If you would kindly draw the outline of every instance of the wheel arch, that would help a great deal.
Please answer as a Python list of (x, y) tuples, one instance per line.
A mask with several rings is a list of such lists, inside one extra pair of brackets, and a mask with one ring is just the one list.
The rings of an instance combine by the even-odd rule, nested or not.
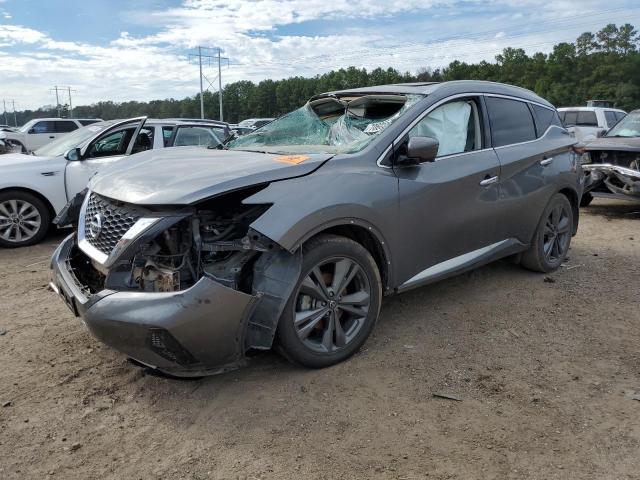
[(573, 215), (573, 230), (572, 234), (574, 235), (577, 233), (579, 221), (579, 209), (580, 199), (577, 192), (572, 188), (566, 187), (556, 192), (567, 197), (572, 207)]
[(38, 191), (30, 188), (24, 187), (19, 187), (10, 187), (0, 188), (0, 194), (11, 191), (16, 191), (21, 192), (28, 193), (33, 195), (43, 202), (47, 208), (49, 212), (51, 220), (55, 219), (56, 212), (54, 207), (47, 197)]
[(346, 237), (362, 245), (372, 256), (378, 267), (382, 281), (383, 292), (387, 293), (391, 291), (392, 273), (392, 266), (391, 255), (387, 243), (381, 233), (375, 227), (365, 220), (353, 218), (341, 218), (318, 226), (307, 233), (295, 243), (293, 250), (296, 250), (313, 238), (323, 234), (332, 234)]

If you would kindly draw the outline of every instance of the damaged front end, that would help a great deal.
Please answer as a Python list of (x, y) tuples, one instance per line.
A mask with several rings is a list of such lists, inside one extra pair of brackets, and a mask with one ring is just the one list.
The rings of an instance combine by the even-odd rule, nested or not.
[[(173, 375), (194, 376), (217, 373), (240, 366), (251, 349), (270, 349), (281, 312), (299, 274), (301, 256), (284, 250), (274, 242), (251, 228), (251, 224), (268, 209), (270, 205), (246, 205), (242, 201), (262, 188), (252, 187), (216, 197), (193, 206), (179, 207), (142, 206), (123, 203), (92, 192), (86, 193), (77, 222), (77, 234), (67, 238), (55, 253), (52, 262), (54, 274), (52, 285), (75, 313), (80, 316), (96, 337), (141, 363)], [(61, 222), (74, 224), (68, 214)]]
[(585, 180), (584, 193), (592, 196), (611, 197), (634, 201), (640, 201), (640, 147), (637, 151), (629, 150), (622, 151), (593, 149), (584, 154), (582, 167), (585, 173)]

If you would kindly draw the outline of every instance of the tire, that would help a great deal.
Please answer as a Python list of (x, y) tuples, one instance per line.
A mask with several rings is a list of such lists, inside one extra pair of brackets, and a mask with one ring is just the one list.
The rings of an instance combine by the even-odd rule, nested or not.
[(16, 190), (9, 190), (0, 193), (0, 247), (9, 248), (17, 248), (32, 245), (40, 242), (46, 234), (51, 224), (51, 216), (49, 210), (42, 200), (30, 193)]
[(289, 361), (310, 368), (322, 368), (336, 364), (352, 356), (364, 343), (374, 328), (380, 309), (382, 294), (382, 284), (377, 265), (368, 251), (358, 243), (348, 238), (332, 235), (321, 235), (310, 240), (303, 247), (303, 257), (301, 273), (279, 321), (276, 340), (278, 349)]
[(555, 194), (545, 208), (532, 240), (530, 248), (523, 254), (521, 264), (528, 269), (539, 272), (548, 273), (557, 270), (565, 259), (569, 249), (572, 236), (574, 215), (572, 206), (567, 197), (561, 194)]
[(590, 205), (594, 198), (592, 194), (590, 193), (584, 193), (581, 198), (580, 203), (580, 207), (586, 207)]

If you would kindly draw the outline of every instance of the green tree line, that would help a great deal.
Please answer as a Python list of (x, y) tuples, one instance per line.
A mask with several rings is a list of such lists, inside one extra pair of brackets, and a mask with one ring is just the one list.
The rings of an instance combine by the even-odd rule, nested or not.
[[(223, 90), (224, 120), (233, 123), (252, 117), (277, 117), (302, 105), (313, 95), (328, 91), (391, 83), (423, 81), (443, 81), (465, 79), (487, 80), (512, 84), (532, 90), (559, 107), (581, 105), (590, 99), (611, 100), (617, 107), (629, 110), (640, 107), (640, 36), (634, 26), (609, 24), (596, 33), (584, 32), (574, 43), (557, 43), (550, 54), (538, 53), (529, 55), (521, 48), (507, 48), (491, 62), (470, 63), (454, 61), (442, 69), (420, 68), (416, 73), (400, 72), (392, 68), (370, 70), (348, 67), (312, 77), (293, 77), (281, 80), (264, 80), (260, 82), (240, 81), (227, 84)], [(74, 117), (124, 118), (142, 115), (157, 118), (178, 117), (199, 118), (199, 94), (181, 100), (169, 99), (146, 102), (131, 101), (119, 103), (104, 100), (91, 105), (74, 107)], [(52, 108), (18, 112), (18, 124), (34, 118), (57, 116), (56, 110)], [(205, 92), (203, 98), (207, 117), (218, 119), (218, 93)], [(7, 114), (11, 121), (14, 114)]]

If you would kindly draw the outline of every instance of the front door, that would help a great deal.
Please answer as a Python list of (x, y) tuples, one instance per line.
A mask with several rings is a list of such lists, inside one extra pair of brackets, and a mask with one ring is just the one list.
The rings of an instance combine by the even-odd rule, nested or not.
[(438, 156), (434, 162), (424, 163), (414, 167), (394, 168), (399, 180), (398, 232), (404, 250), (397, 256), (396, 269), (399, 284), (420, 280), (420, 275), (430, 268), (490, 246), (502, 240), (497, 233), (496, 226), (499, 220), (495, 212), (495, 205), (498, 200), (500, 165), (494, 150), (488, 147), (483, 103), (476, 96), (451, 101), (434, 109), (415, 126), (407, 135), (396, 144), (396, 150), (400, 151), (411, 136), (423, 136), (437, 138), (440, 144)]
[(131, 123), (118, 129), (108, 131), (94, 140), (88, 147), (82, 160), (78, 161), (68, 162), (65, 174), (65, 179), (68, 200), (73, 198), (76, 194), (85, 189), (91, 178), (99, 171), (119, 160), (126, 156), (128, 151), (134, 153), (153, 148), (154, 126), (143, 126), (139, 132), (132, 148), (130, 148), (131, 140), (139, 125), (135, 123)]

